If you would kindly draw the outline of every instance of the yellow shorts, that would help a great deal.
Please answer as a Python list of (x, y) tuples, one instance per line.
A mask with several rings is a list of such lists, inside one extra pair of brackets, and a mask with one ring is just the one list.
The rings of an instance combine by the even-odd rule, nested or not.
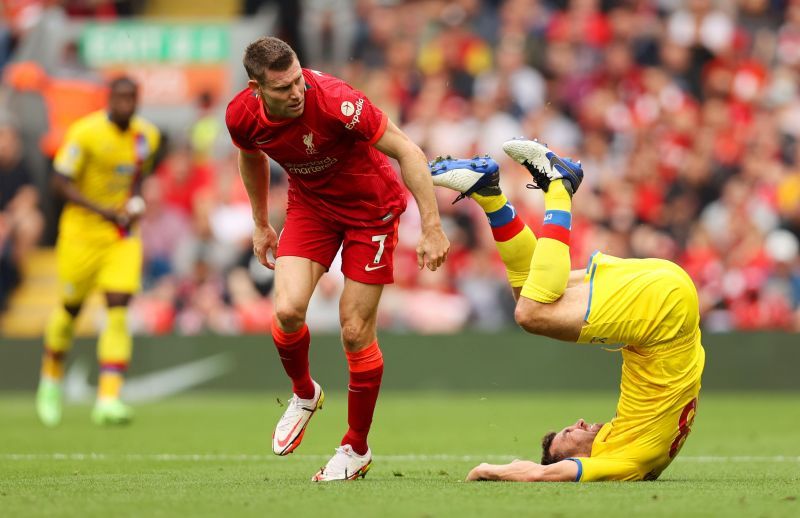
[(587, 265), (586, 281), (590, 283), (590, 295), (584, 323), (578, 342), (584, 343), (615, 345), (628, 345), (644, 347), (674, 342), (694, 340), (699, 332), (699, 307), (696, 289), (688, 275), (678, 266), (670, 261), (659, 259), (622, 259), (596, 252)]
[(73, 305), (82, 303), (93, 288), (106, 292), (133, 294), (139, 290), (141, 281), (142, 257), (142, 241), (137, 237), (129, 237), (109, 242), (90, 242), (59, 237), (56, 247), (57, 266), (61, 299), (65, 305)]

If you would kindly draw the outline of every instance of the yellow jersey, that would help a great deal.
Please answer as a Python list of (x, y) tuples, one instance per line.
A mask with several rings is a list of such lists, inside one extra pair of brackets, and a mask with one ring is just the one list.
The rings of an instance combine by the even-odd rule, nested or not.
[(699, 310), (696, 289), (687, 274), (674, 263), (658, 259), (620, 259), (597, 253), (590, 262), (586, 275), (590, 283), (590, 303), (579, 342), (611, 345), (620, 343), (623, 360), (619, 399), (615, 417), (601, 428), (594, 440), (590, 457), (571, 459), (577, 462), (579, 468), (578, 481), (622, 480), (655, 480), (677, 454), (690, 431), (695, 414), (705, 358), (699, 326)]
[[(68, 130), (64, 143), (57, 153), (54, 163), (56, 172), (70, 178), (85, 197), (98, 206), (120, 210), (132, 194), (132, 188), (138, 177), (150, 170), (160, 139), (160, 134), (156, 126), (141, 117), (133, 116), (127, 129), (123, 131), (110, 120), (106, 111), (98, 111), (79, 119)], [(62, 213), (59, 226), (60, 238), (77, 239), (86, 242), (107, 242), (119, 239), (120, 231), (115, 225), (92, 211), (68, 202)]]

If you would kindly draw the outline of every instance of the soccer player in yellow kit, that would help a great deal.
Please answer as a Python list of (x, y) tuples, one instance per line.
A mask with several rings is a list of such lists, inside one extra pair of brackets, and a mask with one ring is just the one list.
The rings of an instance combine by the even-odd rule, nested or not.
[(160, 138), (159, 131), (154, 125), (135, 114), (138, 102), (138, 86), (131, 78), (121, 77), (109, 82), (108, 109), (90, 114), (75, 122), (70, 128), (54, 162), (54, 188), (67, 201), (60, 219), (56, 252), (61, 305), (50, 315), (44, 334), (44, 352), (36, 404), (38, 416), (45, 425), (54, 426), (60, 422), (62, 413), (62, 380), (64, 373), (64, 357), (72, 345), (74, 321), (90, 291), (95, 287), (104, 293), (108, 310), (106, 327), (99, 336), (97, 352), (100, 368), (97, 399), (91, 418), (98, 424), (119, 424), (128, 422), (132, 416), (132, 410), (119, 399), (124, 373), (131, 357), (132, 340), (126, 324), (128, 302), (139, 288), (142, 263), (142, 244), (138, 234), (137, 220), (144, 209), (144, 203), (138, 193), (143, 175), (151, 169)]
[(584, 177), (579, 163), (560, 157), (536, 141), (519, 139), (504, 143), (505, 153), (528, 168), (534, 179), (534, 187), (544, 191), (546, 217), (538, 239), (519, 217), (500, 189), (498, 164), (488, 157), (469, 160), (439, 159), (431, 164), (434, 184), (453, 189), (477, 201), (485, 211), (517, 302), (514, 319), (525, 331), (565, 341), (620, 348), (623, 359), (620, 397), (614, 418), (608, 423), (587, 424), (582, 419), (558, 432), (544, 436), (542, 463), (518, 460), (506, 465), (481, 464), (470, 471), (466, 480), (553, 481), (655, 480), (676, 456), (689, 433), (695, 414), (705, 356), (701, 341), (697, 292), (689, 276), (676, 264), (660, 259), (622, 259), (595, 252), (585, 270), (570, 272), (569, 240), (572, 197)]

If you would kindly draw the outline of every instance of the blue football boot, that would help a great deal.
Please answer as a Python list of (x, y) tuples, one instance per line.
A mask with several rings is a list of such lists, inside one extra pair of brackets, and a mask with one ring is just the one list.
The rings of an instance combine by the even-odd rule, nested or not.
[(526, 167), (531, 174), (535, 183), (533, 187), (547, 192), (551, 181), (558, 179), (566, 180), (564, 184), (571, 196), (578, 190), (584, 176), (580, 163), (567, 158), (561, 158), (544, 145), (535, 140), (529, 140), (520, 138), (508, 141), (503, 144), (503, 150), (514, 160)]
[(449, 188), (460, 193), (454, 201), (454, 203), (474, 193), (486, 196), (497, 195), (501, 193), (499, 185), (499, 164), (487, 155), (481, 157), (475, 157), (471, 159), (456, 159), (449, 156), (435, 158), (429, 165), (434, 185)]

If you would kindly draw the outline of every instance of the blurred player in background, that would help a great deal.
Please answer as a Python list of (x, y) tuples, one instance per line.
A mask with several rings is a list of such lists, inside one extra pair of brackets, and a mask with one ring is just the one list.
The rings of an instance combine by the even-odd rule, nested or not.
[(132, 416), (132, 410), (119, 399), (123, 377), (131, 357), (132, 341), (126, 322), (128, 304), (133, 294), (139, 289), (142, 263), (142, 246), (136, 222), (144, 210), (144, 203), (139, 195), (142, 176), (151, 169), (160, 138), (159, 130), (151, 123), (136, 115), (139, 88), (131, 78), (121, 77), (110, 81), (108, 109), (90, 114), (77, 121), (69, 128), (64, 143), (55, 157), (54, 188), (67, 201), (60, 219), (56, 247), (61, 303), (48, 320), (44, 336), (45, 349), (37, 398), (37, 412), (44, 425), (55, 426), (60, 422), (62, 411), (62, 380), (64, 373), (64, 358), (71, 346), (75, 319), (91, 290), (96, 287), (104, 293), (108, 310), (106, 326), (99, 337), (97, 353), (100, 367), (97, 400), (91, 418), (98, 424), (119, 424), (128, 422)]
[[(275, 318), (272, 335), (286, 373), (292, 380), (294, 394), (273, 433), (273, 452), (284, 456), (299, 446), (310, 418), (323, 403), (323, 391), (310, 375), (308, 360), (310, 336), (305, 320), (309, 300), (321, 276), (327, 271), (341, 246), (342, 250), (342, 271), (346, 279), (340, 302), (341, 335), (350, 373), (348, 399), (348, 429), (331, 460), (313, 477), (314, 481), (347, 480), (364, 476), (372, 463), (367, 439), (382, 378), (383, 361), (376, 334), (376, 316), (383, 285), (393, 281), (393, 253), (398, 237), (399, 217), (406, 207), (405, 193), (387, 157), (398, 160), (403, 179), (418, 204), (422, 230), (417, 250), (419, 267), (435, 270), (444, 262), (450, 244), (443, 233), (425, 156), (365, 95), (335, 77), (301, 67), (294, 50), (278, 38), (264, 37), (248, 45), (243, 60), (249, 79), (248, 87), (235, 96), (227, 108), (226, 122), (233, 142), (239, 149), (239, 168), (251, 202), (254, 221), (254, 252), (262, 264), (275, 270)], [(269, 156), (281, 164), (288, 173), (289, 185), (287, 217), (280, 239), (268, 220)]]
[(542, 189), (545, 199), (544, 223), (538, 239), (517, 214), (499, 188), (499, 165), (488, 157), (469, 160), (439, 159), (432, 163), (433, 184), (448, 187), (474, 199), (485, 211), (517, 302), (514, 318), (525, 331), (565, 341), (593, 344), (620, 349), (623, 357), (621, 392), (615, 416), (608, 424), (586, 424), (582, 419), (559, 432), (544, 436), (542, 464), (521, 460), (505, 465), (480, 464), (469, 473), (468, 480), (549, 481), (655, 480), (679, 452), (694, 420), (705, 356), (700, 340), (698, 294), (689, 276), (676, 264), (660, 259), (621, 259), (595, 252), (585, 270), (570, 272), (569, 244), (572, 198), (584, 178), (580, 164), (561, 158), (537, 141), (515, 140), (504, 143), (506, 153), (529, 170), (535, 183), (529, 187)]

